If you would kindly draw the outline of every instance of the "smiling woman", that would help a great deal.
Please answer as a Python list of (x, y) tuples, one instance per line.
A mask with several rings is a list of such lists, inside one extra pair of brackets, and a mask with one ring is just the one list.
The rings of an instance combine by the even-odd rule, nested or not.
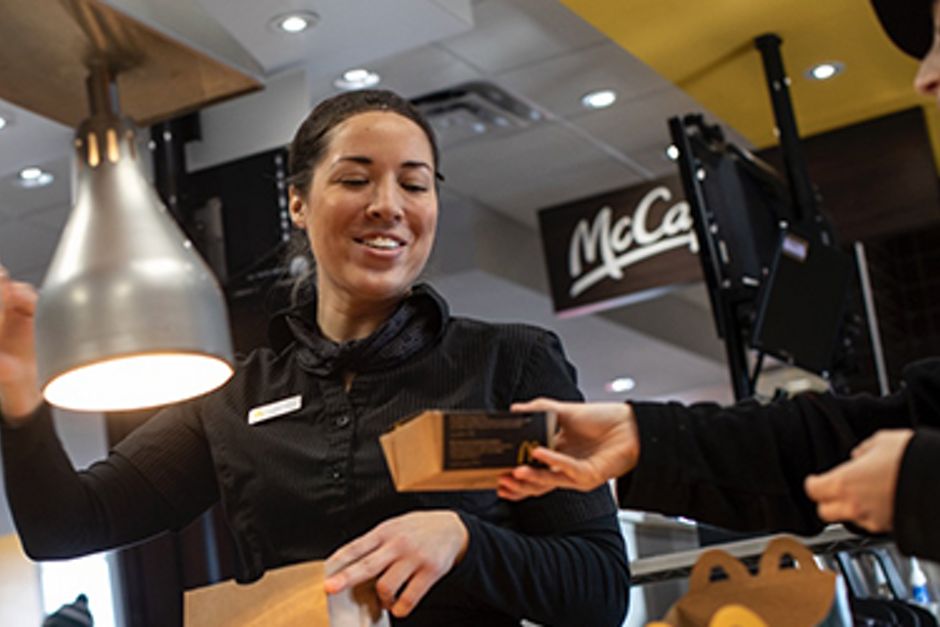
[(237, 545), (239, 581), (252, 582), (274, 567), (327, 557), (333, 575), (324, 586), (332, 593), (370, 578), (395, 624), (517, 626), (521, 618), (557, 625), (620, 625), (626, 610), (629, 576), (615, 506), (606, 486), (584, 494), (560, 492), (517, 504), (499, 499), (495, 492), (396, 493), (379, 445), (379, 437), (403, 417), (428, 408), (506, 410), (512, 403), (548, 393), (571, 401), (582, 398), (556, 335), (524, 324), (500, 325), (450, 316), (446, 303), (430, 286), (414, 284), (432, 249), (438, 212), (438, 152), (430, 126), (408, 102), (387, 90), (344, 93), (320, 104), (301, 125), (292, 144), (290, 215), (307, 239), (318, 268), (315, 281), (271, 326), (274, 347), (250, 354), (227, 385), (203, 397), (165, 409), (120, 443), (104, 461), (76, 473), (58, 445), (47, 408), (34, 389), (31, 316), (35, 297), (30, 287), (0, 277), (4, 310), (0, 322), (0, 399), (3, 403), (2, 447), (8, 494), (24, 547), (34, 559), (70, 557), (132, 542), (164, 530), (180, 528), (219, 500)]

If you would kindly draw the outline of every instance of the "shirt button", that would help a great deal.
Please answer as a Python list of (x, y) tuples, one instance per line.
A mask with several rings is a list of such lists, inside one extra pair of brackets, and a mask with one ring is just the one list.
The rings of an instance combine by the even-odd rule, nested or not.
[(335, 481), (340, 481), (343, 477), (343, 473), (341, 469), (335, 466), (330, 473), (330, 477)]
[(350, 423), (350, 419), (348, 415), (345, 414), (340, 416), (335, 419), (335, 425), (340, 428), (345, 427)]

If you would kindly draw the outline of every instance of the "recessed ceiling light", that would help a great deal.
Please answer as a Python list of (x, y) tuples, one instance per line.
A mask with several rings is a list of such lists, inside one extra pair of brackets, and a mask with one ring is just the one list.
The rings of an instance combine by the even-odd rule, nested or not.
[(679, 159), (680, 153), (678, 147), (673, 144), (671, 144), (666, 148), (665, 153), (668, 159), (675, 161)]
[(364, 68), (355, 68), (346, 71), (338, 78), (334, 81), (334, 85), (338, 88), (346, 90), (353, 90), (366, 88), (374, 86), (380, 82), (380, 76), (376, 73)]
[(822, 81), (830, 79), (841, 73), (844, 69), (844, 64), (837, 61), (831, 61), (829, 62), (821, 63), (810, 68), (806, 73), (807, 77), (814, 80)]
[(4, 117), (0, 115), (0, 130), (4, 129), (8, 124), (8, 120)]
[(55, 177), (49, 172), (45, 171), (38, 167), (32, 166), (21, 170), (19, 174), (19, 183), (22, 187), (29, 188), (41, 187), (51, 184)]
[(275, 29), (284, 33), (295, 34), (303, 32), (313, 27), (317, 22), (319, 18), (314, 12), (295, 12), (279, 15), (269, 21), (270, 25)]
[(599, 109), (608, 107), (616, 101), (616, 94), (613, 90), (607, 89), (591, 92), (583, 96), (581, 101), (584, 107), (594, 109)]
[(609, 392), (616, 393), (620, 393), (630, 391), (634, 389), (636, 385), (636, 383), (634, 379), (630, 377), (619, 377), (609, 382), (605, 385), (605, 389)]

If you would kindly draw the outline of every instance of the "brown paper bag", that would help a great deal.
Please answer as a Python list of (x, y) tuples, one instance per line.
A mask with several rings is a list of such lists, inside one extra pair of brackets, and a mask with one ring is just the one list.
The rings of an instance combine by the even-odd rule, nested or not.
[[(770, 542), (761, 558), (758, 575), (752, 576), (743, 563), (724, 551), (711, 549), (700, 556), (690, 575), (688, 591), (670, 610), (662, 622), (672, 627), (708, 627), (718, 611), (730, 605), (742, 606), (768, 625), (814, 626), (823, 622), (828, 616), (836, 598), (836, 576), (834, 572), (818, 569), (811, 552), (793, 537), (779, 537)], [(797, 568), (780, 569), (780, 560), (787, 554), (796, 562)], [(726, 573), (727, 579), (710, 582), (711, 572), (718, 567)]]
[(185, 592), (184, 601), (184, 627), (389, 627), (388, 614), (382, 610), (374, 591), (373, 582), (367, 582), (355, 588), (336, 595), (327, 595), (323, 589), (324, 561), (314, 561), (268, 571), (259, 581), (245, 585), (229, 581)]

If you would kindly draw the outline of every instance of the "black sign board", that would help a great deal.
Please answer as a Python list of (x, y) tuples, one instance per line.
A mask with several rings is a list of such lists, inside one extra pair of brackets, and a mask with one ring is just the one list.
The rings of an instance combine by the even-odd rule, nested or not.
[(539, 211), (539, 223), (555, 311), (564, 316), (574, 316), (607, 309), (646, 297), (670, 285), (695, 281), (701, 278), (692, 218), (688, 203), (684, 199), (679, 178), (675, 176)]

